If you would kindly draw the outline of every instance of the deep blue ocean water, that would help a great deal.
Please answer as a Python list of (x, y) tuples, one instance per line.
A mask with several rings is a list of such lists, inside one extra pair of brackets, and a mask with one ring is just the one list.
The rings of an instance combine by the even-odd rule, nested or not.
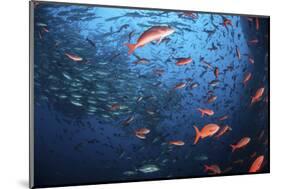
[[(268, 114), (269, 76), (269, 19), (265, 17), (245, 16), (174, 11), (131, 9), (62, 4), (40, 3), (35, 5), (34, 38), (34, 88), (35, 102), (34, 106), (35, 122), (35, 186), (48, 186), (113, 182), (208, 176), (213, 174), (204, 171), (204, 165), (216, 165), (220, 167), (221, 175), (246, 174), (254, 160), (262, 154), (265, 158), (259, 172), (269, 172), (268, 141), (269, 118)], [(176, 31), (159, 42), (153, 41), (135, 50), (133, 54), (129, 55), (126, 43), (136, 43), (143, 32), (154, 26), (169, 26)], [(217, 139), (213, 136), (205, 138), (194, 144), (195, 135), (194, 124), (201, 130), (208, 123), (214, 123), (222, 127), (228, 124), (232, 129)], [(244, 137), (251, 137), (250, 144), (232, 153), (230, 144), (234, 144)], [(135, 131), (140, 128), (146, 128), (150, 130), (145, 139), (138, 138)], [(262, 86), (265, 90), (260, 99), (251, 105), (251, 99)], [(202, 117), (197, 108), (213, 109), (214, 115)], [(181, 58), (192, 58), (192, 63), (177, 67), (176, 62)], [(183, 146), (172, 145), (168, 142), (176, 140), (183, 141)], [(243, 81), (248, 72), (252, 74), (251, 78), (244, 86)], [(83, 60), (74, 62), (67, 54), (74, 55)], [(180, 83), (184, 83), (185, 87), (175, 90), (175, 86)], [(214, 73), (216, 68), (220, 71), (217, 78)], [(231, 24), (223, 25), (226, 19), (230, 20)], [(212, 97), (217, 97), (213, 102), (207, 100)], [(129, 124), (123, 123), (132, 118)], [(240, 51), (240, 60), (236, 51)], [(219, 120), (224, 116), (228, 117), (224, 120)], [(253, 64), (248, 59), (254, 59)]]

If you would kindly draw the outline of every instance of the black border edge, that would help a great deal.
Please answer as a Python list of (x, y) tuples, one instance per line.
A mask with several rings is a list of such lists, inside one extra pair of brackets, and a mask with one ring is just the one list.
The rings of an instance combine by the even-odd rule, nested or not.
[(34, 54), (34, 3), (33, 1), (29, 1), (29, 188), (34, 188), (34, 138), (34, 103), (33, 86), (34, 82), (33, 80)]
[[(49, 1), (44, 1), (30, 0), (29, 3), (29, 67), (29, 130), (30, 128), (29, 137), (29, 180), (29, 187), (33, 189), (34, 188), (64, 187), (73, 186), (97, 185), (102, 184), (113, 184), (128, 183), (137, 182), (160, 181), (177, 180), (181, 179), (208, 178), (216, 177), (237, 176), (247, 176), (265, 174), (269, 174), (271, 165), (270, 156), (270, 93), (270, 47), (270, 28), (271, 22), (270, 15), (257, 15), (251, 14), (229, 13), (217, 12), (192, 10), (174, 9), (170, 9), (143, 7), (124, 6), (118, 5), (106, 5), (85, 3), (63, 2)], [(34, 2), (38, 3), (49, 4), (58, 4), (75, 5), (97, 7), (128, 9), (147, 10), (170, 11), (179, 12), (188, 11), (206, 14), (221, 14), (235, 16), (245, 16), (267, 18), (269, 22), (268, 23), (268, 155), (268, 171), (259, 172), (255, 173), (249, 173), (227, 174), (216, 175), (200, 176), (183, 177), (171, 178), (165, 178), (138, 180), (117, 181), (101, 182), (74, 183), (66, 184), (44, 185), (35, 185), (34, 182), (34, 108), (33, 83), (34, 49)]]

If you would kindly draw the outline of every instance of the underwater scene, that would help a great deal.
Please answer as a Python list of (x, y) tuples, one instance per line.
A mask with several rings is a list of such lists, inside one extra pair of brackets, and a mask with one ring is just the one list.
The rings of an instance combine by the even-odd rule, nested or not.
[(269, 173), (269, 17), (181, 11), (99, 6), (40, 2), (33, 2), (34, 20), (34, 107), (34, 180), (37, 187), (153, 180), (259, 173)]

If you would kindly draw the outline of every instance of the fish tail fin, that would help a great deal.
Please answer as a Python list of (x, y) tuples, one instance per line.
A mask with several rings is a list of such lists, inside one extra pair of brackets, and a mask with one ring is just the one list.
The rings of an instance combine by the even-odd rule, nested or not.
[(208, 165), (204, 165), (204, 172), (207, 172), (209, 170), (209, 166)]
[(201, 113), (201, 117), (204, 117), (204, 113), (202, 109), (200, 108), (196, 109)]
[(230, 145), (231, 149), (232, 147), (232, 151), (233, 153), (236, 149), (236, 146), (234, 145)]
[(135, 51), (136, 47), (136, 44), (132, 44), (126, 43), (128, 44), (124, 44), (129, 48), (129, 50), (128, 54), (130, 55), (131, 54)]
[(196, 138), (195, 136), (194, 144), (197, 144), (198, 140), (199, 140), (201, 135), (199, 129), (195, 126), (193, 126), (196, 132)]

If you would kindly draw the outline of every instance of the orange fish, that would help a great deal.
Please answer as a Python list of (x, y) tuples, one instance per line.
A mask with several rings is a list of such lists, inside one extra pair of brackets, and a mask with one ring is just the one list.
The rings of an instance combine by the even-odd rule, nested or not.
[(226, 115), (221, 117), (220, 116), (219, 121), (222, 121), (228, 119), (228, 116)]
[(255, 60), (254, 62), (254, 59), (251, 57), (248, 58), (250, 64), (254, 64)]
[(212, 136), (218, 131), (220, 127), (216, 124), (211, 124), (213, 123), (209, 124), (208, 124), (204, 126), (201, 130), (200, 132), (199, 129), (195, 126), (193, 126), (196, 132), (195, 140), (194, 141), (194, 145), (195, 143), (196, 145), (200, 138), (203, 139), (207, 137), (211, 137)]
[(149, 133), (150, 133), (150, 129), (144, 128), (139, 128), (141, 129), (137, 129), (135, 132), (136, 137), (140, 138), (141, 139), (146, 139), (146, 135)]
[(214, 71), (214, 74), (216, 78), (218, 78), (219, 72), (219, 70), (217, 66)]
[(174, 88), (175, 89), (181, 89), (185, 87), (186, 85), (186, 83), (182, 82), (181, 82), (177, 84), (176, 85)]
[(258, 18), (255, 19), (256, 23), (256, 30), (259, 30), (260, 27), (259, 20)]
[(232, 152), (233, 152), (237, 149), (244, 147), (249, 143), (251, 139), (249, 137), (245, 137), (243, 138), (239, 141), (237, 142), (239, 143), (230, 145), (232, 148)]
[(247, 84), (250, 79), (251, 79), (252, 75), (251, 73), (247, 73), (244, 78), (243, 82), (244, 86)]
[(262, 95), (263, 97), (264, 89), (266, 88), (263, 87), (261, 88), (259, 88), (256, 92), (254, 96), (253, 96), (251, 100), (251, 104), (255, 103), (261, 100)]
[(80, 61), (82, 61), (84, 59), (76, 55), (65, 53), (66, 56), (70, 59), (77, 62)]
[(169, 144), (172, 145), (179, 146), (183, 146), (185, 144), (184, 141), (178, 140), (172, 140), (174, 141), (170, 141)]
[(201, 112), (201, 117), (204, 117), (205, 114), (209, 116), (210, 116), (214, 115), (214, 111), (210, 109), (204, 109), (198, 108), (197, 110)]
[(262, 155), (256, 158), (256, 159), (252, 164), (249, 170), (249, 173), (253, 173), (258, 172), (261, 168), (262, 164), (264, 160), (264, 156)]
[(176, 63), (176, 65), (181, 66), (182, 65), (186, 65), (192, 62), (193, 61), (192, 58), (188, 57), (190, 58), (183, 58), (179, 59)]
[(171, 34), (175, 32), (175, 30), (170, 27), (166, 26), (154, 26), (150, 28), (143, 33), (141, 35), (138, 39), (136, 44), (125, 44), (128, 46), (129, 50), (129, 54), (132, 54), (137, 48), (142, 47), (151, 42), (157, 40), (159, 44), (162, 40), (162, 39)]
[(241, 56), (239, 48), (236, 46), (236, 54), (239, 61), (241, 58)]
[(221, 170), (219, 166), (217, 165), (211, 165), (207, 166), (209, 165), (204, 165), (204, 169), (205, 167), (204, 172), (206, 172), (210, 171), (214, 174), (221, 174)]
[(120, 108), (120, 105), (116, 103), (114, 104), (112, 104), (110, 110), (114, 111)]
[(251, 44), (257, 44), (259, 42), (258, 39), (251, 39), (253, 40), (249, 40), (248, 43)]
[(232, 128), (229, 126), (227, 125), (225, 126), (221, 129), (220, 129), (219, 133), (214, 137), (217, 138), (217, 139), (223, 135), (228, 131), (232, 131)]

